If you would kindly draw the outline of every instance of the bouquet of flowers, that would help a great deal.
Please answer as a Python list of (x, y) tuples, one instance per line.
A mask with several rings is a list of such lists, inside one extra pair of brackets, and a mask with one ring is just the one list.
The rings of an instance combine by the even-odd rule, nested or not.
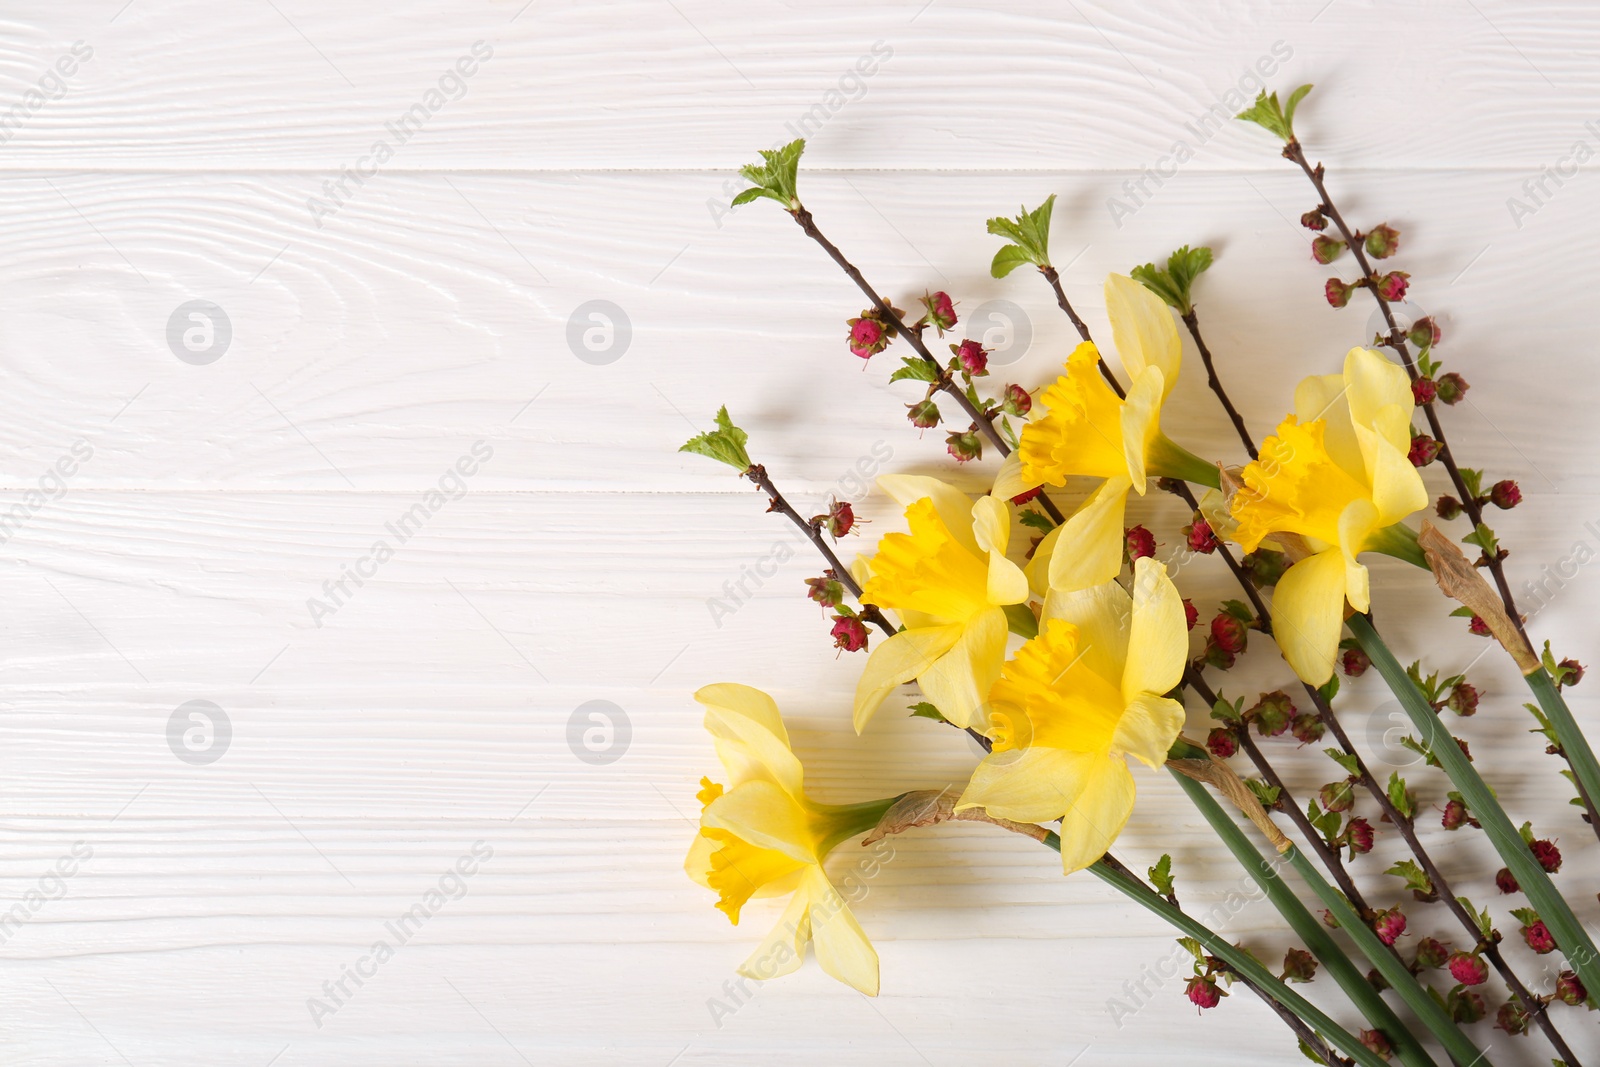
[[(906, 417), (921, 430), (947, 426), (946, 451), (957, 465), (998, 455), (991, 491), (975, 499), (937, 477), (888, 473), (877, 484), (903, 511), (904, 527), (847, 563), (836, 548), (858, 525), (847, 501), (807, 518), (783, 494), (727, 411), (682, 449), (731, 465), (812, 541), (826, 569), (806, 582), (810, 598), (831, 612), (831, 637), (840, 651), (865, 655), (851, 713), (858, 734), (909, 684), (912, 714), (966, 733), (985, 751), (965, 785), (833, 806), (810, 800), (778, 706), (762, 690), (727, 681), (697, 691), (723, 774), (702, 780), (700, 825), (685, 866), (735, 924), (752, 896), (788, 898), (780, 918), (739, 970), (762, 981), (800, 968), (809, 944), (824, 972), (870, 996), (879, 992), (878, 957), (863, 927), (828, 876), (827, 857), (846, 844), (962, 820), (1028, 836), (1058, 853), (1064, 874), (1087, 871), (1171, 924), (1194, 959), (1184, 993), (1204, 1010), (1241, 985), (1277, 1012), (1308, 1059), (1328, 1064), (1489, 1065), (1488, 1021), (1510, 1036), (1538, 1032), (1560, 1066), (1579, 1067), (1565, 1031), (1593, 1047), (1600, 957), (1573, 904), (1594, 905), (1592, 889), (1567, 897), (1555, 884), (1562, 852), (1528, 823), (1515, 824), (1446, 718), (1475, 714), (1480, 693), (1467, 679), (1399, 662), (1374, 622), (1371, 567), (1425, 567), (1465, 628), (1498, 644), (1524, 677), (1535, 742), (1563, 760), (1585, 834), (1600, 833), (1600, 766), (1563, 697), (1585, 668), (1531, 642), (1509, 585), (1491, 515), (1520, 503), (1518, 484), (1461, 465), (1446, 436), (1447, 411), (1469, 388), (1438, 359), (1439, 326), (1397, 315), (1411, 278), (1380, 264), (1398, 253), (1402, 234), (1385, 223), (1359, 231), (1345, 220), (1292, 128), (1306, 85), (1282, 100), (1264, 92), (1239, 118), (1264, 128), (1311, 184), (1316, 205), (1303, 216), (1317, 264), (1353, 261), (1355, 278), (1325, 281), (1328, 303), (1374, 300), (1385, 327), (1341, 364), (1294, 385), (1291, 412), (1263, 438), (1245, 425), (1203, 336), (1193, 294), (1213, 261), (1210, 249), (1186, 247), (1103, 283), (1116, 368), (1067, 299), (1049, 252), (1053, 198), (1012, 218), (990, 218), (996, 279), (1032, 265), (1082, 338), (1053, 382), (989, 389), (989, 351), (961, 333), (956, 304), (946, 292), (923, 293), (916, 316), (895, 307), (825, 235), (798, 192), (803, 140), (763, 154), (734, 203), (773, 199), (865, 295), (868, 306), (848, 321), (848, 349), (863, 360), (899, 349), (891, 380), (915, 389)], [(1277, 970), (1219, 935), (1179, 904), (1169, 855), (1139, 875), (1108, 852), (1136, 810), (1136, 764), (1170, 773), (1297, 940)], [(1482, 885), (1451, 884), (1417, 837), (1418, 821), (1431, 816), (1398, 772), (1381, 779), (1341, 725), (1340, 677), (1377, 670), (1415, 731), (1402, 743), (1449, 778), (1442, 827), (1486, 835), (1504, 866)], [(1175, 442), (1163, 432), (1163, 408), (1182, 369), (1182, 324), (1249, 461), (1240, 467), (1216, 459), (1232, 442)], [(1374, 907), (1351, 862), (1374, 847), (1375, 823), (1393, 828), (1412, 854), (1386, 871), (1419, 903), (1446, 912), (1456, 936), (1401, 944), (1409, 921), (1401, 907)], [(1190, 558), (1219, 556), (1240, 589), (1205, 626), (1174, 576)], [(1250, 703), (1218, 693), (1250, 641), (1280, 653), (1288, 686)], [(1293, 797), (1260, 740), (1288, 733), (1333, 777), (1314, 797)], [(1520, 977), (1502, 947), (1504, 918), (1473, 902), (1486, 892), (1522, 896), (1515, 937), (1557, 963), (1536, 980)], [(1174, 494), (1187, 512), (1178, 558), (1158, 560), (1156, 535), (1130, 517), (1150, 493)], [(1348, 1001), (1340, 1022), (1295, 991), (1320, 971)], [(1051, 499), (1073, 479), (1091, 480), (1094, 490), (1072, 510)], [(1186, 735), (1186, 701), (1210, 711), (1209, 733)], [(1451, 491), (1432, 500), (1421, 471), (1436, 465)], [(1355, 814), (1361, 793), (1377, 806), (1375, 820)]]

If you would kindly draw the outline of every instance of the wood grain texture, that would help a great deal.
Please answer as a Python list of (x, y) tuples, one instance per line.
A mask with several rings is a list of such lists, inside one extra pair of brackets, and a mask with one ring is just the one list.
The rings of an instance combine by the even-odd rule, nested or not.
[[(1600, 17), (1589, 5), (1158, 4), (580, 4), (216, 5), (120, 1), (0, 17), (0, 216), (7, 222), (0, 410), (0, 960), (7, 1064), (1253, 1064), (1293, 1062), (1285, 1030), (1243, 990), (1198, 1020), (1175, 979), (1151, 983), (1175, 947), (1160, 924), (1030, 842), (969, 825), (902, 836), (855, 908), (882, 955), (884, 995), (870, 1002), (807, 967), (737, 995), (734, 968), (778, 912), (758, 901), (735, 929), (681, 873), (700, 775), (715, 771), (692, 691), (725, 678), (767, 687), (785, 709), (815, 797), (840, 802), (962, 781), (978, 756), (966, 738), (889, 706), (862, 739), (847, 724), (860, 658), (838, 657), (800, 583), (820, 566), (743, 481), (675, 448), (727, 402), (776, 480), (808, 515), (834, 494), (860, 501), (865, 549), (898, 520), (866, 481), (883, 470), (939, 472), (976, 491), (994, 462), (956, 471), (900, 417), (912, 394), (844, 351), (844, 325), (862, 299), (770, 203), (724, 212), (733, 169), (802, 123), (812, 138), (803, 189), (821, 224), (902, 307), (927, 288), (948, 288), (965, 318), (1009, 300), (1032, 336), (993, 378), (1038, 384), (1076, 340), (1035, 276), (990, 279), (983, 219), (1057, 192), (1055, 250), (1069, 296), (1105, 334), (1101, 279), (1190, 241), (1218, 250), (1198, 306), (1238, 406), (1259, 434), (1278, 420), (1299, 377), (1329, 370), (1373, 329), (1365, 311), (1327, 309), (1297, 219), (1308, 189), (1255, 131), (1232, 123), (1203, 142), (1184, 128), (1283, 41), (1274, 87), (1317, 82), (1299, 125), (1352, 218), (1400, 226), (1418, 308), (1442, 319), (1445, 358), (1474, 388), (1446, 417), (1464, 461), (1520, 481), (1528, 502), (1496, 517), (1513, 583), (1546, 582), (1530, 629), (1590, 661), (1600, 594), (1589, 565), (1553, 579), (1581, 543), (1600, 551), (1591, 300), (1594, 176), (1582, 168), (1517, 219), (1506, 202), (1593, 133)], [(1460, 629), (1421, 572), (1376, 562), (1375, 602), (1401, 657), (1474, 674), (1484, 709), (1458, 726), (1491, 782), (1565, 850), (1564, 887), (1600, 886), (1600, 858), (1527, 724), (1516, 674)], [(1136, 870), (1171, 852), (1184, 902), (1272, 963), (1290, 944), (1168, 779), (1148, 772), (1118, 854)], [(1488, 882), (1498, 863), (1479, 836), (1425, 832), (1447, 874), (1497, 912), (1512, 957), (1536, 985), (1549, 985)], [(1197, 451), (1240, 459), (1189, 351), (1164, 429)], [(1385, 768), (1406, 761), (1379, 681), (1349, 681), (1340, 708), (1355, 741)], [(435, 914), (320, 1024), (310, 1006), (431, 890), (443, 894)], [(228, 351), (205, 366), (177, 359), (168, 320), (192, 299), (220, 305), (233, 328)], [(175, 712), (200, 699), (224, 710), (233, 734), (215, 763), (185, 763), (169, 739)], [(623, 309), (632, 339), (615, 362), (586, 363), (568, 340), (576, 312), (597, 299)], [(632, 737), (615, 763), (579, 760), (569, 724), (597, 699), (626, 714)], [(1380, 904), (1399, 903), (1396, 836), (1380, 827), (1378, 849), (1355, 864)], [(1182, 138), (1195, 156), (1119, 218), (1107, 207)], [(1248, 699), (1289, 679), (1261, 641), (1224, 684)], [(1268, 742), (1302, 797), (1337, 773), (1319, 754)], [(1197, 561), (1178, 580), (1205, 613), (1233, 592), (1217, 560)], [(1132, 506), (1173, 553), (1182, 510), (1154, 495)], [(334, 198), (328, 189), (383, 137), (394, 157)], [(1501, 1066), (1548, 1063), (1536, 1039), (1497, 1040)], [(493, 48), (457, 92), (438, 79), (481, 40)], [(1567, 1012), (1573, 1046), (1600, 1057), (1594, 1018)], [(1411, 907), (1413, 936), (1451, 934), (1437, 908)], [(420, 133), (386, 129), (440, 87)], [(1443, 804), (1445, 780), (1408, 769), (1423, 804)], [(1600, 694), (1574, 690), (1578, 718), (1600, 729)], [(1355, 1026), (1330, 983), (1306, 994)], [(870, 77), (840, 79), (881, 41)]]

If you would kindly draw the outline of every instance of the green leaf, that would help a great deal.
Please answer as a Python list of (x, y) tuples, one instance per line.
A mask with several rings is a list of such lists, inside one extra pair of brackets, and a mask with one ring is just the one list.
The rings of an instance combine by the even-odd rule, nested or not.
[(735, 197), (732, 203), (736, 206), (759, 197), (765, 197), (775, 200), (791, 211), (798, 211), (802, 205), (796, 192), (798, 163), (805, 147), (805, 139), (798, 139), (776, 150), (763, 150), (759, 152), (764, 163), (744, 165), (739, 172), (754, 188), (743, 191)]
[(1038, 621), (1025, 602), (1006, 606), (1002, 609), (1007, 619), (1009, 631), (1029, 640), (1038, 635)]
[(1386, 790), (1389, 799), (1394, 808), (1407, 818), (1411, 818), (1414, 814), (1415, 809), (1414, 802), (1404, 780), (1396, 772), (1392, 772)]
[(1289, 97), (1287, 107), (1281, 105), (1276, 92), (1269, 94), (1263, 90), (1257, 97), (1251, 107), (1234, 116), (1240, 120), (1254, 123), (1274, 134), (1287, 143), (1295, 139), (1292, 124), (1294, 113), (1299, 103), (1312, 89), (1311, 84), (1298, 87)]
[(1482, 938), (1486, 940), (1493, 940), (1493, 924), (1487, 906), (1480, 912), (1474, 908), (1470, 899), (1464, 896), (1458, 896), (1457, 900), (1467, 912), (1473, 916)]
[(1469, 468), (1460, 468), (1459, 473), (1469, 495), (1474, 498), (1482, 496), (1481, 484), (1483, 476), (1483, 471)]
[(1354, 753), (1347, 753), (1339, 749), (1330, 747), (1323, 751), (1352, 777), (1359, 775), (1359, 757)]
[(1207, 246), (1193, 249), (1186, 245), (1169, 255), (1165, 269), (1159, 268), (1152, 263), (1133, 268), (1131, 276), (1153, 292), (1171, 307), (1183, 314), (1192, 312), (1192, 285), (1195, 279), (1212, 265), (1213, 259), (1212, 251)]
[(716, 421), (719, 428), (696, 436), (680, 447), (679, 451), (697, 454), (728, 464), (742, 473), (753, 466), (745, 449), (748, 434), (732, 424), (725, 405), (717, 412)]
[(1322, 1064), (1325, 1062), (1321, 1056), (1313, 1051), (1304, 1039), (1300, 1038), (1298, 1041), (1298, 1049), (1305, 1058), (1317, 1064)]
[(997, 252), (991, 265), (991, 274), (997, 278), (1004, 277), (1023, 264), (1029, 262), (1041, 268), (1050, 266), (1048, 247), (1051, 217), (1055, 198), (1053, 193), (1041, 206), (1030, 212), (1024, 206), (1015, 220), (997, 216), (988, 220), (986, 229), (990, 234), (1006, 238), (1010, 243)]
[(1243, 723), (1243, 697), (1237, 699), (1231, 703), (1219, 695), (1213, 706), (1211, 713), (1213, 718), (1222, 723), (1235, 725)]
[(1195, 959), (1197, 966), (1202, 967), (1206, 966), (1206, 954), (1203, 947), (1197, 939), (1190, 937), (1176, 938), (1178, 944), (1188, 950)]
[(1269, 785), (1261, 779), (1247, 777), (1244, 781), (1264, 807), (1272, 808), (1276, 805), (1281, 791), (1278, 787)]
[(999, 424), (1003, 438), (1007, 441), (1013, 451), (1016, 451), (1020, 447), (1020, 443), (1017, 433), (1008, 417), (1001, 417)]
[(1330, 676), (1329, 681), (1318, 688), (1318, 692), (1323, 698), (1327, 702), (1331, 703), (1338, 692), (1340, 687), (1339, 675), (1335, 674)]
[(1255, 615), (1251, 608), (1239, 600), (1227, 600), (1220, 605), (1220, 610), (1226, 614), (1242, 622), (1249, 623), (1254, 621)]
[(1149, 868), (1150, 881), (1158, 892), (1163, 896), (1170, 897), (1174, 892), (1174, 885), (1171, 870), (1172, 861), (1169, 854), (1163, 854), (1155, 865)]
[(1519, 834), (1525, 843), (1531, 846), (1535, 838), (1534, 834), (1531, 827), (1531, 822), (1525, 822), (1518, 829)]
[(1458, 607), (1449, 613), (1450, 617), (1461, 617), (1468, 618), (1472, 617), (1476, 614), (1471, 608), (1465, 607)]
[(1402, 878), (1406, 881), (1408, 890), (1430, 897), (1435, 891), (1430, 877), (1413, 860), (1405, 859), (1395, 863), (1385, 873)]
[(1472, 544), (1481, 548), (1488, 557), (1492, 559), (1498, 555), (1499, 548), (1497, 538), (1491, 528), (1480, 522), (1475, 527), (1474, 531), (1462, 538), (1463, 543)]
[(940, 373), (938, 366), (918, 356), (902, 357), (903, 365), (891, 374), (889, 381), (915, 380), (931, 383), (939, 381)]
[(1540, 921), (1540, 917), (1534, 909), (1528, 908), (1513, 908), (1511, 913), (1518, 921), (1522, 926), (1530, 926), (1534, 925)]
[(1031, 509), (1021, 512), (1018, 516), (1018, 521), (1027, 526), (1045, 533), (1050, 532), (1055, 526), (1054, 522), (1047, 516), (1036, 510)]
[(941, 722), (948, 721), (933, 704), (925, 701), (913, 704), (909, 708), (912, 717), (922, 717)]

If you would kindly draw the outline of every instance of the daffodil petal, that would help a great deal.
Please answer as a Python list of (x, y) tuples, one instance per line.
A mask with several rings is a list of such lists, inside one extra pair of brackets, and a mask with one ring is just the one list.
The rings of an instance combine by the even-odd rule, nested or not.
[(1046, 533), (1035, 549), (1032, 557), (1024, 568), (1029, 584), (1031, 593), (1043, 597), (1049, 592), (1049, 570), (1055, 547), (1061, 535), (1064, 524), (1056, 526)]
[(1107, 276), (1104, 288), (1107, 312), (1112, 327), (1113, 341), (1124, 368), (1131, 379), (1137, 379), (1147, 366), (1161, 369), (1167, 392), (1177, 379), (1181, 361), (1181, 342), (1170, 310), (1162, 300), (1140, 283), (1127, 276), (1113, 273)]
[(711, 855), (717, 848), (718, 843), (697, 832), (691, 843), (684, 865), (685, 871), (692, 880), (703, 887), (710, 888), (709, 876), (712, 870)]
[[(1391, 525), (1428, 506), (1429, 496), (1419, 471), (1410, 461), (1407, 451), (1397, 447), (1379, 433), (1358, 427), (1357, 432), (1369, 457), (1372, 501), (1376, 508), (1376, 526)], [(1401, 432), (1408, 432), (1409, 419), (1408, 415)], [(1385, 413), (1399, 410), (1391, 407)]]
[(881, 475), (877, 480), (881, 489), (903, 508), (925, 498), (932, 500), (939, 517), (952, 536), (968, 550), (977, 553), (979, 549), (971, 530), (972, 514), (972, 501), (967, 495), (942, 480), (928, 476), (904, 474)]
[(1089, 866), (1102, 857), (1124, 828), (1133, 808), (1136, 792), (1133, 776), (1121, 756), (1095, 756), (1084, 770), (1086, 776), (1081, 790), (1063, 817), (1060, 828), (1061, 852), (1064, 873), (1070, 874)]
[(1182, 678), (1188, 654), (1188, 632), (1186, 615), (1181, 596), (1161, 563), (1148, 557), (1141, 557), (1135, 564), (1131, 623), (1127, 642), (1126, 665), (1121, 677), (1123, 699), (1130, 700), (1142, 693), (1163, 694), (1175, 688)]
[(963, 628), (960, 638), (946, 653), (916, 676), (923, 692), (948, 720), (961, 727), (981, 728), (986, 720), (984, 705), (1004, 661), (1008, 628), (1004, 612), (998, 606), (978, 613)]
[(808, 915), (809, 899), (806, 894), (797, 891), (792, 897), (781, 917), (754, 951), (737, 969), (739, 974), (752, 979), (763, 981), (793, 972), (803, 963), (806, 943), (810, 940), (810, 927)]
[(1113, 740), (1112, 754), (1127, 753), (1155, 769), (1164, 765), (1169, 750), (1183, 728), (1186, 718), (1182, 704), (1176, 700), (1147, 693), (1134, 698), (1128, 705), (1119, 721)]
[(813, 839), (806, 814), (793, 797), (772, 782), (759, 780), (744, 783), (712, 801), (702, 813), (702, 825), (708, 828), (726, 830), (753, 846), (780, 852), (801, 863), (817, 863)]
[(1020, 603), (1028, 598), (1029, 590), (1027, 578), (1022, 569), (1006, 557), (1010, 532), (1010, 516), (1005, 503), (993, 496), (984, 496), (975, 501), (972, 510), (972, 530), (979, 547), (989, 554), (987, 585), (988, 598), (991, 603), (1001, 605)]
[(1350, 350), (1345, 359), (1343, 377), (1348, 387), (1347, 400), (1352, 421), (1359, 426), (1373, 424), (1381, 410), (1392, 405), (1399, 405), (1406, 409), (1408, 420), (1413, 401), (1408, 375), (1404, 369), (1373, 349), (1357, 347)]
[(791, 795), (798, 797), (802, 793), (803, 771), (800, 762), (790, 749), (788, 736), (776, 704), (768, 694), (749, 686), (732, 683), (720, 683), (702, 687), (694, 696), (706, 708), (704, 725), (713, 738), (719, 755), (728, 771), (731, 787), (756, 778), (766, 778), (775, 782)]
[(1004, 501), (1008, 501), (1038, 486), (1028, 484), (1022, 473), (1022, 461), (1020, 451), (1015, 450), (1006, 456), (997, 472), (991, 495)]
[(1051, 556), (1048, 573), (1050, 589), (1069, 591), (1088, 588), (1115, 579), (1121, 569), (1125, 535), (1123, 523), (1129, 480), (1115, 477), (1106, 481), (1063, 525)]
[(1357, 500), (1351, 502), (1341, 514), (1339, 526), (1340, 540), (1345, 565), (1345, 596), (1355, 610), (1365, 612), (1370, 608), (1370, 586), (1367, 568), (1355, 558), (1369, 536), (1378, 530), (1378, 511), (1369, 500)]
[(1336, 547), (1312, 555), (1292, 565), (1277, 584), (1273, 600), (1274, 616), (1274, 636), (1285, 659), (1303, 681), (1315, 686), (1324, 685), (1332, 674), (1343, 617), (1346, 587), (1346, 566), (1343, 552)]
[(1159, 431), (1160, 409), (1165, 387), (1164, 375), (1159, 367), (1152, 366), (1147, 368), (1134, 379), (1120, 414), (1123, 438), (1123, 449), (1130, 483), (1133, 489), (1142, 495), (1146, 492), (1146, 457), (1151, 443)]
[(926, 671), (961, 639), (963, 627), (957, 623), (940, 626), (904, 630), (879, 643), (871, 653), (857, 685), (853, 715), (855, 729), (860, 733), (886, 697), (898, 686), (912, 680)]
[(879, 991), (879, 957), (845, 901), (818, 867), (808, 873), (800, 891), (810, 899), (809, 915), (813, 946), (819, 963), (825, 973), (869, 996), (876, 996)]
[(1062, 816), (1082, 789), (1093, 763), (1106, 757), (1043, 746), (993, 753), (979, 763), (956, 806), (957, 810), (980, 807), (993, 817), (1033, 823), (1050, 821)]
[(1357, 439), (1348, 402), (1346, 381), (1343, 374), (1310, 376), (1300, 382), (1294, 393), (1295, 412), (1301, 424), (1322, 420), (1325, 424), (1323, 443), (1330, 457), (1341, 469), (1359, 478), (1365, 468), (1366, 460)]
[(1128, 593), (1116, 581), (1108, 581), (1087, 589), (1073, 591), (1053, 590), (1046, 599), (1040, 622), (1041, 632), (1051, 620), (1060, 619), (1078, 627), (1077, 656), (1084, 666), (1115, 686), (1119, 686), (1127, 659), (1132, 602)]

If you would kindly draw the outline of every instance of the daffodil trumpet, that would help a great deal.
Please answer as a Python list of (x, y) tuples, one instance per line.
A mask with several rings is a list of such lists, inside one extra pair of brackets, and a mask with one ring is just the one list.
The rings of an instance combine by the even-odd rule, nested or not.
[(1105, 296), (1115, 345), (1131, 384), (1124, 397), (1118, 397), (1100, 374), (1101, 353), (1091, 341), (1078, 345), (1065, 364), (1066, 373), (1042, 391), (1035, 406), (1035, 416), (1022, 429), (1018, 447), (1000, 467), (993, 494), (1006, 500), (1043, 486), (1065, 486), (1069, 477), (1082, 476), (1101, 479), (1101, 484), (1077, 512), (1049, 533), (1037, 549), (1028, 574), (1035, 591), (1085, 589), (1116, 578), (1122, 563), (1123, 521), (1129, 490), (1145, 495), (1151, 479), (1171, 478), (1217, 488), (1221, 482), (1218, 468), (1173, 442), (1160, 429), (1161, 409), (1177, 379), (1181, 361), (1181, 342), (1167, 306), (1140, 283), (1115, 273), (1105, 281)]
[(799, 968), (809, 942), (825, 972), (867, 995), (878, 994), (878, 957), (846, 902), (824, 872), (824, 859), (840, 844), (875, 827), (898, 797), (848, 805), (821, 805), (805, 796), (802, 765), (793, 752), (779, 710), (770, 695), (748, 686), (724, 683), (703, 687), (694, 696), (705, 708), (705, 723), (729, 780), (726, 786), (702, 778), (700, 827), (684, 863), (690, 878), (718, 893), (717, 907), (737, 926), (744, 904), (753, 897), (790, 895), (789, 903), (774, 928), (739, 968), (740, 975), (764, 981)]

